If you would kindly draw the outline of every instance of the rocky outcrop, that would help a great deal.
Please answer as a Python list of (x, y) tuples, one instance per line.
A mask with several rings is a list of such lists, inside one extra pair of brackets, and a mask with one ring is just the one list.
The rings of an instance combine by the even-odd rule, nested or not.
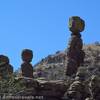
[[(65, 64), (64, 66), (66, 58), (67, 57), (66, 52), (64, 52), (58, 51), (60, 52), (56, 52), (54, 55), (50, 55), (40, 61), (38, 64), (34, 65), (33, 69), (34, 67), (34, 72), (33, 73), (35, 78), (40, 77), (44, 77), (48, 80), (56, 80), (54, 79), (58, 80), (61, 79), (59, 80), (64, 79), (64, 71), (65, 69), (64, 68)], [(57, 74), (60, 73), (59, 75)]]
[(35, 100), (62, 100), (62, 98), (64, 94), (68, 87), (68, 84), (62, 80), (58, 80), (54, 81), (50, 80), (52, 81), (41, 80), (37, 79), (38, 80), (28, 79), (23, 78), (19, 80), (23, 82), (23, 83), (26, 87), (26, 89), (19, 92), (14, 96), (33, 96), (34, 98), (38, 97), (42, 99), (38, 99), (38, 98)]

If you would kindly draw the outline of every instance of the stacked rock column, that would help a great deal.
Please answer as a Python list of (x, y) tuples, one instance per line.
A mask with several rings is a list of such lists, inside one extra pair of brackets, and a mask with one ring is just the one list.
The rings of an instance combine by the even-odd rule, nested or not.
[(66, 67), (67, 68), (66, 71), (66, 75), (69, 76), (73, 76), (71, 75), (76, 74), (78, 67), (84, 63), (84, 59), (85, 55), (84, 51), (82, 49), (83, 45), (83, 41), (82, 41), (80, 32), (82, 32), (84, 30), (85, 24), (83, 20), (79, 17), (78, 16), (74, 16), (70, 18), (69, 19), (69, 29), (72, 33), (71, 34), (71, 39), (70, 39), (67, 51), (67, 55), (68, 61)]
[(22, 76), (25, 77), (33, 78), (33, 68), (31, 62), (33, 57), (33, 53), (32, 50), (28, 49), (24, 49), (22, 52), (22, 56), (21, 54), (23, 62), (21, 65)]
[(13, 72), (13, 67), (10, 63), (10, 61), (8, 57), (4, 55), (0, 55), (0, 79), (8, 79), (12, 76)]

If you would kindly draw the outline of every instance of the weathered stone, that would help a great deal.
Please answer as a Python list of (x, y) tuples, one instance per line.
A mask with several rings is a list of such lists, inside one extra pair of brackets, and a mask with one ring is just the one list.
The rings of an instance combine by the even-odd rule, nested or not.
[[(73, 50), (73, 49), (77, 50), (81, 50), (83, 45), (83, 43), (81, 37), (82, 36), (78, 37), (78, 35), (71, 35), (71, 38), (68, 45), (69, 45), (68, 50)], [(79, 32), (78, 34), (80, 34)]]
[(40, 81), (40, 89), (38, 93), (38, 95), (40, 95), (44, 97), (44, 99), (42, 100), (62, 100), (60, 99), (64, 96), (63, 95), (67, 89), (67, 84), (66, 86), (63, 82), (55, 81)]
[(82, 32), (83, 31), (85, 26), (85, 23), (80, 17), (76, 16), (72, 16), (74, 17), (70, 17), (69, 20), (69, 27), (70, 31), (75, 32), (73, 33)]
[(77, 67), (77, 62), (73, 59), (68, 59), (66, 70), (66, 75), (71, 76), (76, 73), (78, 68)]
[(0, 74), (1, 78), (7, 79), (8, 78), (13, 74), (13, 69), (12, 65), (9, 64), (9, 58), (8, 57), (4, 55), (0, 55)]
[(29, 88), (27, 89), (34, 87), (34, 88), (38, 88), (39, 86), (39, 82), (36, 80), (23, 78), (21, 80), (24, 86), (26, 86), (26, 88)]
[(92, 94), (93, 100), (100, 100), (100, 77), (96, 75), (93, 75), (91, 78), (90, 85), (90, 89)]
[(22, 60), (25, 62), (31, 62), (33, 57), (33, 53), (32, 50), (28, 49), (24, 49), (22, 52), (21, 57), (22, 55)]
[(22, 76), (26, 77), (30, 77), (33, 78), (33, 68), (31, 64), (29, 63), (24, 63), (21, 65), (22, 75)]
[(22, 58), (23, 62), (21, 66), (22, 74), (22, 76), (27, 77), (33, 78), (33, 68), (30, 62), (32, 61), (33, 55), (32, 50), (26, 49), (24, 50), (23, 50), (22, 54)]
[(83, 50), (82, 51), (83, 43), (83, 42), (81, 38), (81, 34), (78, 32), (80, 32), (84, 30), (84, 21), (78, 17), (75, 16), (71, 18), (70, 17), (69, 22), (71, 25), (69, 26), (70, 30), (71, 32), (72, 30), (71, 38), (69, 42), (68, 48), (67, 52), (68, 60), (66, 67), (66, 75), (71, 76), (71, 75), (76, 74), (77, 70), (80, 65), (83, 65), (84, 61), (85, 54)]
[[(61, 92), (66, 91), (66, 87), (65, 89), (66, 86), (64, 82), (62, 81), (57, 80), (59, 81), (55, 80), (56, 81), (42, 81), (44, 80), (40, 81), (38, 80), (40, 84), (40, 89), (43, 90), (50, 90), (54, 92), (57, 91), (63, 91)], [(52, 95), (50, 94), (49, 94), (47, 95)], [(56, 94), (56, 93), (55, 92), (55, 94)]]
[(21, 80), (26, 87), (26, 84), (24, 84), (28, 82), (30, 86), (25, 89), (25, 90), (19, 92), (14, 96), (39, 96), (44, 98), (41, 99), (36, 99), (39, 100), (62, 100), (61, 97), (62, 99), (63, 95), (67, 89), (68, 87), (64, 82), (60, 80), (52, 81), (38, 80), (30, 79), (26, 79), (24, 78), (20, 80), (20, 82)]
[(69, 99), (74, 100), (84, 100), (88, 97), (90, 96), (90, 92), (87, 84), (85, 84), (85, 76), (83, 74), (81, 75), (76, 74), (79, 76), (76, 76), (75, 80), (70, 86), (66, 93), (64, 95), (65, 98), (67, 98), (67, 100), (71, 100)]

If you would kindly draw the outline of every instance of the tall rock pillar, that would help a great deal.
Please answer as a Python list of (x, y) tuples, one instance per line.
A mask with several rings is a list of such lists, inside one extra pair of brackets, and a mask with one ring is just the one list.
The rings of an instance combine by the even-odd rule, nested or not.
[(84, 63), (84, 59), (85, 55), (84, 51), (82, 49), (83, 45), (83, 41), (82, 41), (80, 32), (82, 32), (83, 31), (85, 26), (85, 23), (80, 17), (76, 16), (72, 16), (74, 17), (70, 17), (69, 20), (69, 29), (72, 33), (71, 34), (71, 38), (68, 45), (67, 53), (68, 61), (66, 67), (66, 75), (69, 76), (73, 76), (71, 75), (76, 74), (78, 67)]

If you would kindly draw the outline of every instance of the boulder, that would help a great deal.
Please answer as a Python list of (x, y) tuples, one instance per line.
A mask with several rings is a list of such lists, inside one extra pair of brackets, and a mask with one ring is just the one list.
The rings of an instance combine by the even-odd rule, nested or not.
[(69, 18), (69, 27), (70, 31), (75, 33), (80, 32), (82, 32), (84, 30), (85, 24), (84, 19), (83, 21), (80, 17), (76, 16), (73, 16)]

